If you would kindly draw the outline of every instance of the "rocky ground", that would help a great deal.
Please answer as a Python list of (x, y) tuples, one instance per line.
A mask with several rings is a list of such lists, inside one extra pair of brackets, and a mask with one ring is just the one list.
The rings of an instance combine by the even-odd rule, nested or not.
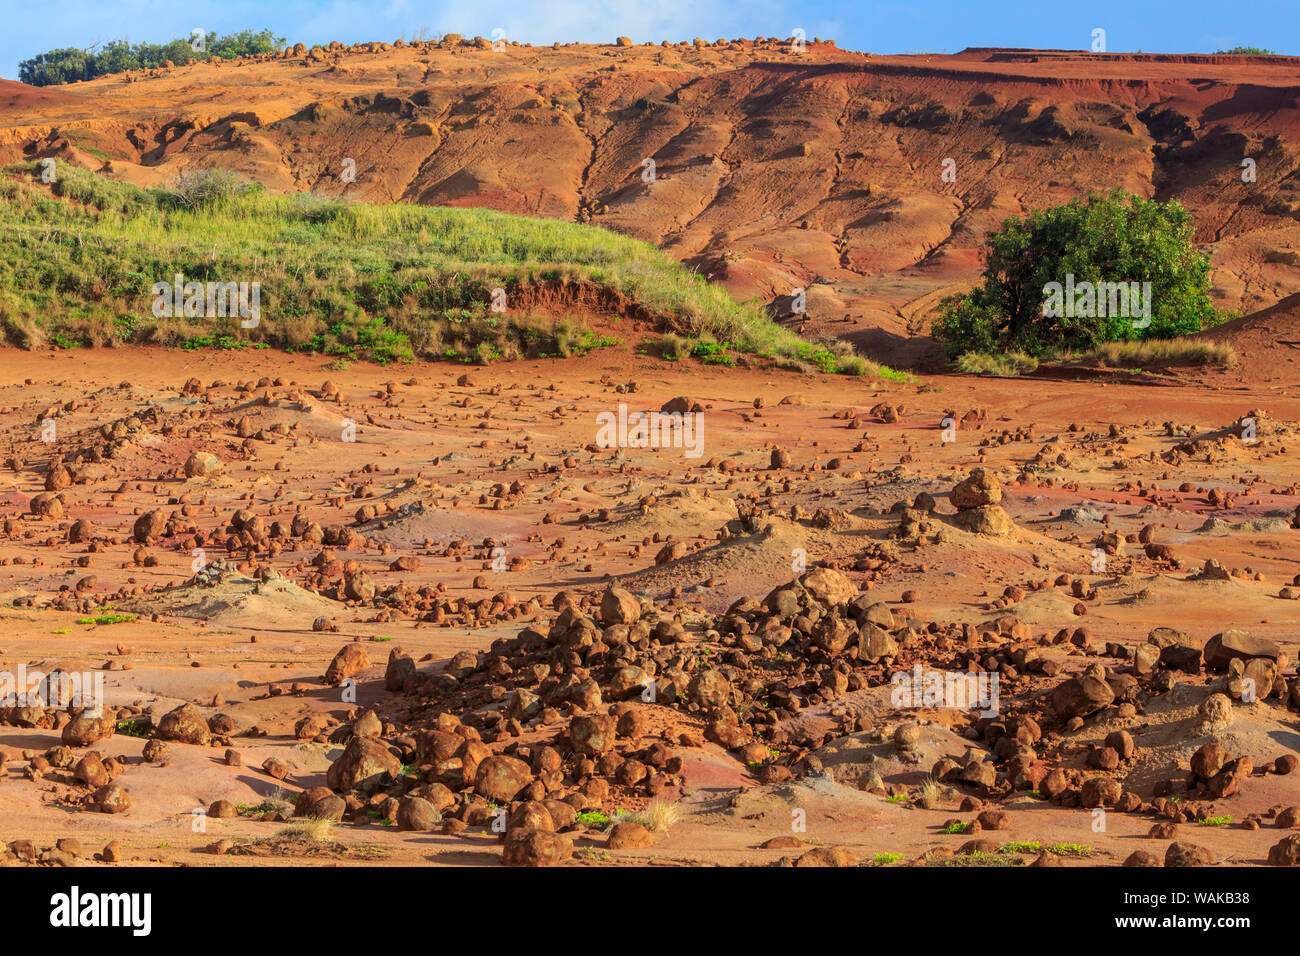
[[(928, 376), (906, 384), (669, 364), (622, 347), (562, 362), (378, 367), (260, 351), (191, 353), (137, 349), (7, 352), (0, 364), (0, 673), (85, 673), (104, 680), (102, 716), (11, 700), (0, 712), (0, 836), (8, 861), (90, 865), (375, 864), (1097, 865), (1294, 864), (1300, 859), (1300, 683), (1297, 679), (1300, 396), (1249, 381), (1021, 381)], [(596, 416), (618, 407), (696, 409), (703, 450), (599, 447)]]

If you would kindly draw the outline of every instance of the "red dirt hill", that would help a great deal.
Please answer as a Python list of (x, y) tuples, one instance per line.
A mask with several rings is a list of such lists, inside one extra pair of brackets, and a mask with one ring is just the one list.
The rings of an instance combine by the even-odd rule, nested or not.
[(1229, 345), (1238, 353), (1241, 374), (1253, 381), (1294, 383), (1300, 380), (1300, 293), (1293, 293), (1273, 306), (1239, 318), (1202, 334), (1203, 338)]
[[(918, 363), (934, 352), (925, 334), (939, 298), (976, 282), (982, 236), (1004, 218), (1114, 187), (1184, 203), (1195, 216), (1198, 240), (1212, 253), (1218, 305), (1247, 311), (1269, 306), (1300, 286), (1300, 180), (1294, 142), (1300, 132), (1300, 90), (1294, 58), (1093, 54), (1089, 52), (973, 49), (952, 56), (871, 56), (814, 43), (798, 54), (785, 42), (766, 40), (688, 44), (479, 48), (472, 42), (334, 45), (254, 58), (119, 75), (14, 97), (0, 114), (0, 161), (57, 154), (142, 184), (164, 182), (190, 166), (232, 166), (275, 190), (303, 190), (367, 200), (479, 206), (595, 223), (651, 240), (732, 290), (788, 310), (793, 290), (807, 289), (808, 313), (786, 318), (807, 332), (843, 335), (887, 362)], [(355, 183), (341, 178), (346, 159), (355, 161)], [(1244, 177), (1244, 159), (1254, 160), (1254, 178)]]

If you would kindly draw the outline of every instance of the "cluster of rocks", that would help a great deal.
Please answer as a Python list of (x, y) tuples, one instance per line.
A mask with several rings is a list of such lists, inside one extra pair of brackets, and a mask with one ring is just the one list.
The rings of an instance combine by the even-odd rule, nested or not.
[(1015, 532), (1015, 522), (1001, 505), (1004, 490), (995, 475), (981, 467), (976, 467), (967, 478), (954, 485), (949, 495), (949, 501), (957, 509), (955, 514), (942, 514), (938, 512), (935, 497), (925, 491), (909, 502), (900, 502), (892, 508), (899, 516), (898, 538), (911, 540), (929, 536), (940, 539), (947, 523), (971, 533), (1002, 538)]
[(123, 856), (120, 844), (115, 840), (109, 842), (97, 853), (87, 854), (80, 839), (73, 837), (58, 838), (54, 845), (42, 848), (31, 840), (21, 839), (0, 845), (0, 866), (18, 865), (71, 867), (80, 865), (80, 861), (88, 858), (105, 863), (121, 862)]
[[(1009, 616), (984, 627), (900, 623), (894, 612), (833, 569), (819, 568), (775, 589), (761, 601), (742, 597), (717, 619), (695, 622), (689, 633), (681, 621), (613, 586), (597, 602), (568, 592), (555, 596), (557, 618), (549, 628), (526, 627), (516, 638), (496, 642), (485, 654), (461, 652), (438, 673), (423, 673), (397, 648), (389, 656), (386, 686), (406, 693), (409, 706), (393, 723), (413, 730), (386, 741), (394, 764), (417, 763), (424, 785), (438, 784), (460, 797), (451, 805), (441, 790), (440, 808), (460, 817), (476, 812), (480, 766), (488, 754), (514, 757), (509, 799), (567, 799), (577, 808), (596, 807), (611, 796), (645, 798), (676, 782), (673, 748), (711, 741), (730, 750), (768, 783), (821, 770), (815, 751), (838, 736), (875, 729), (870, 720), (836, 701), (854, 690), (884, 685), (894, 670), (920, 660), (972, 673), (993, 671), (1012, 688), (1023, 680), (1050, 681), (1059, 664), (1042, 653), (1044, 645), (1061, 644), (1074, 653), (1095, 654), (1091, 638), (1083, 628), (1035, 641), (1025, 624)], [(943, 759), (931, 769), (934, 777), (990, 799), (1028, 790), (1059, 804), (1159, 814), (1164, 804), (1144, 801), (1109, 774), (1123, 772), (1137, 756), (1134, 738), (1120, 729), (1086, 752), (1087, 770), (1058, 767), (1074, 746), (1069, 741), (1091, 718), (1136, 718), (1145, 696), (1174, 687), (1179, 659), (1163, 650), (1187, 645), (1177, 632), (1158, 629), (1125, 667), (1091, 663), (1080, 674), (1055, 682), (1043, 696), (1019, 695), (997, 716), (972, 718), (966, 733), (986, 746), (960, 761)], [(1157, 800), (1178, 790), (1218, 798), (1232, 796), (1251, 771), (1249, 760), (1222, 761), (1206, 779), (1168, 782)], [(1249, 642), (1227, 632), (1208, 642), (1214, 665), (1232, 669)], [(331, 665), (330, 681), (369, 666), (359, 645), (348, 645)], [(1220, 694), (1202, 709), (1207, 726), (1220, 726), (1232, 701)], [(551, 767), (517, 738), (555, 726), (544, 748)], [(660, 725), (664, 706), (677, 715), (647, 748), (644, 725), (652, 712)], [(829, 705), (832, 722), (803, 724), (790, 718), (817, 705)], [(379, 756), (375, 744), (354, 743), (346, 762)], [(1290, 772), (1281, 758), (1272, 772)]]
[(131, 800), (127, 791), (116, 781), (126, 768), (129, 758), (122, 756), (109, 756), (98, 750), (88, 750), (80, 754), (75, 750), (79, 743), (57, 745), (42, 753), (24, 751), (23, 756), (27, 763), (23, 771), (24, 777), (29, 780), (40, 780), (63, 784), (68, 789), (59, 796), (60, 804), (71, 809), (90, 809), (109, 814), (121, 813), (131, 808)]

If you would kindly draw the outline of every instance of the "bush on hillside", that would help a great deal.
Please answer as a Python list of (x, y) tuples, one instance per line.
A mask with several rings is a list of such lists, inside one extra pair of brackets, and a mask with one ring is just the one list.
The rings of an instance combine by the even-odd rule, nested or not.
[(1002, 227), (988, 236), (984, 250), (983, 284), (970, 292), (943, 299), (932, 331), (952, 359), (965, 353), (1020, 352), (1037, 358), (1065, 351), (1093, 350), (1105, 342), (1172, 337), (1202, 330), (1218, 320), (1210, 299), (1210, 260), (1193, 246), (1191, 217), (1179, 203), (1148, 200), (1117, 191), (1003, 221)]

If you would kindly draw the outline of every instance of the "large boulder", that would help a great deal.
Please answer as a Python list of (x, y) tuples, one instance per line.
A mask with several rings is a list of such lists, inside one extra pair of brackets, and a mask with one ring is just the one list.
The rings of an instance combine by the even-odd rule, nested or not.
[(73, 772), (74, 779), (92, 788), (97, 788), (110, 784), (112, 777), (108, 770), (97, 752), (91, 751), (84, 756), (74, 765)]
[(222, 462), (214, 455), (207, 452), (194, 452), (186, 460), (184, 464), (184, 472), (187, 478), (202, 477), (212, 474), (220, 470)]
[(709, 710), (725, 705), (730, 701), (732, 687), (726, 677), (718, 670), (711, 668), (699, 671), (693, 676), (687, 688), (687, 699), (704, 709)]
[(48, 517), (56, 520), (62, 517), (64, 513), (63, 499), (57, 494), (50, 492), (42, 492), (32, 497), (29, 503), (29, 509), (31, 514), (43, 517)]
[(474, 780), (474, 789), (479, 795), (492, 802), (500, 804), (510, 803), (525, 787), (530, 785), (533, 779), (530, 769), (526, 763), (518, 758), (502, 755), (493, 755), (482, 760), (478, 765)]
[(1198, 674), (1201, 668), (1201, 648), (1180, 644), (1172, 644), (1163, 648), (1160, 653), (1159, 662), (1161, 666), (1180, 671), (1193, 675)]
[(527, 866), (531, 867), (557, 865), (571, 858), (573, 851), (572, 839), (564, 834), (519, 826), (507, 832), (503, 854), (503, 864), (510, 866)]
[(1201, 645), (1195, 638), (1180, 630), (1165, 626), (1159, 626), (1151, 630), (1148, 635), (1147, 643), (1155, 646), (1160, 649), (1173, 645), (1182, 645), (1192, 647), (1200, 647)]
[(836, 570), (828, 568), (817, 568), (803, 575), (798, 581), (808, 593), (817, 600), (828, 607), (847, 604), (859, 595), (859, 590), (845, 575)]
[(508, 822), (508, 829), (520, 828), (541, 830), (553, 832), (557, 830), (554, 820), (549, 809), (545, 803), (538, 801), (525, 801), (519, 803), (511, 813)]
[(133, 526), (133, 538), (137, 543), (146, 544), (152, 539), (160, 537), (166, 527), (167, 521), (166, 517), (160, 509), (153, 509), (142, 514), (135, 522)]
[(1193, 867), (1214, 865), (1216, 861), (1215, 855), (1208, 848), (1185, 842), (1174, 842), (1167, 849), (1164, 863), (1165, 867)]
[(1246, 631), (1238, 629), (1230, 629), (1213, 636), (1206, 643), (1203, 651), (1205, 666), (1210, 669), (1221, 670), (1226, 669), (1234, 658), (1246, 661), (1258, 658), (1266, 658), (1276, 663), (1282, 651), (1276, 642), (1260, 637), (1254, 637)]
[(1221, 770), (1207, 782), (1207, 788), (1214, 798), (1223, 798), (1231, 796), (1239, 791), (1243, 783), (1250, 777), (1253, 770), (1253, 761), (1247, 756), (1243, 755), (1231, 761), (1226, 762)]
[(595, 758), (601, 756), (613, 748), (616, 741), (617, 719), (611, 715), (580, 715), (574, 717), (570, 723), (569, 734), (573, 750), (580, 755)]
[(1291, 834), (1284, 837), (1276, 844), (1271, 847), (1268, 854), (1268, 864), (1275, 866), (1300, 866), (1300, 834)]
[(114, 734), (116, 722), (108, 716), (92, 717), (84, 713), (76, 715), (62, 728), (61, 740), (64, 745), (75, 747), (85, 747)]
[(328, 666), (324, 678), (327, 684), (337, 685), (347, 678), (354, 677), (369, 668), (371, 663), (363, 647), (358, 642), (345, 645), (338, 651)]
[(899, 650), (897, 642), (888, 630), (869, 621), (864, 621), (860, 628), (858, 643), (858, 653), (859, 659), (873, 663), (883, 660), (895, 658), (898, 654)]
[(378, 737), (356, 735), (352, 737), (345, 746), (343, 752), (328, 768), (326, 782), (331, 789), (341, 792), (356, 790), (371, 792), (385, 785), (391, 779), (401, 775), (401, 762)]
[(420, 797), (408, 795), (401, 798), (399, 802), (395, 821), (400, 830), (421, 831), (428, 831), (441, 822), (442, 816), (432, 803)]
[(610, 586), (603, 595), (600, 606), (600, 614), (602, 623), (607, 626), (616, 625), (632, 625), (641, 617), (641, 606), (636, 597), (626, 589)]
[(205, 746), (211, 742), (211, 732), (207, 721), (193, 703), (185, 703), (165, 714), (159, 722), (157, 734), (161, 739), (196, 745)]
[(953, 506), (959, 510), (964, 510), (999, 504), (1002, 499), (1002, 488), (998, 479), (981, 466), (971, 470), (969, 477), (955, 485), (950, 493), (950, 500)]
[(415, 660), (399, 647), (394, 647), (390, 652), (385, 673), (385, 689), (392, 692), (402, 691), (407, 679), (416, 675), (417, 671)]
[(1107, 682), (1091, 676), (1066, 679), (1051, 692), (1050, 700), (1053, 710), (1063, 718), (1076, 717), (1085, 717), (1102, 709), (1114, 701), (1114, 692)]
[(613, 827), (607, 842), (607, 848), (613, 850), (649, 848), (655, 844), (652, 834), (642, 825), (628, 820), (617, 824)]
[(343, 592), (344, 596), (347, 600), (364, 602), (373, 600), (377, 591), (376, 586), (371, 578), (363, 571), (359, 570), (346, 576), (344, 581)]
[(103, 813), (114, 814), (124, 812), (130, 808), (131, 802), (128, 793), (119, 785), (112, 782), (101, 787), (94, 792), (92, 799), (93, 805)]
[(1016, 530), (1013, 519), (1000, 505), (990, 504), (959, 511), (952, 519), (953, 523), (960, 528), (971, 533), (989, 536), (1008, 536)]

